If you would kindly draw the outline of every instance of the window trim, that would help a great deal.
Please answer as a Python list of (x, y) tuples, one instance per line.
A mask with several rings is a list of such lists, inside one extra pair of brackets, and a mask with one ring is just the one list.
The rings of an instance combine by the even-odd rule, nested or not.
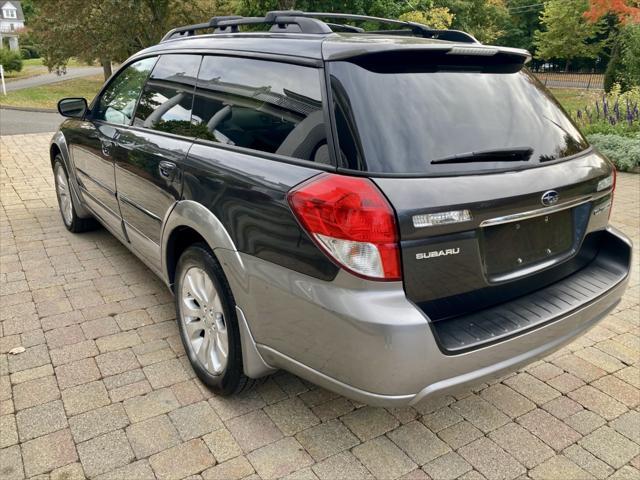
[[(185, 140), (202, 145), (284, 163), (301, 166), (321, 171), (334, 172), (339, 172), (336, 154), (336, 146), (337, 138), (330, 123), (333, 119), (332, 110), (329, 105), (328, 100), (330, 92), (327, 81), (328, 72), (325, 66), (325, 62), (319, 59), (237, 50), (205, 49), (170, 49), (134, 56), (120, 66), (105, 83), (91, 102), (84, 120), (93, 122), (99, 125), (106, 125), (143, 132), (149, 132), (159, 135), (180, 140)], [(157, 62), (160, 56), (170, 54), (190, 54), (201, 55), (202, 59), (198, 73), (198, 78), (205, 56), (218, 56), (260, 60), (301, 66), (317, 70), (319, 75), (322, 106), (326, 129), (329, 152), (330, 164), (320, 164), (312, 161), (285, 156), (238, 146), (226, 145), (208, 140), (174, 134), (167, 132), (140, 127), (133, 125), (133, 118), (130, 125), (119, 124), (92, 118), (98, 101), (115, 78), (125, 69), (134, 63), (146, 58), (155, 57)], [(136, 111), (144, 86), (142, 87), (136, 103)], [(197, 81), (194, 93), (194, 100), (198, 85)], [(155, 67), (155, 62), (149, 74), (149, 76)]]

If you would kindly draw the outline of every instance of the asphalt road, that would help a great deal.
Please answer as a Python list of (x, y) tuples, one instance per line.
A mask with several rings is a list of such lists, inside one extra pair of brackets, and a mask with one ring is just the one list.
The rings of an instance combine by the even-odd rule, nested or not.
[(102, 67), (69, 67), (65, 75), (58, 75), (55, 73), (46, 73), (22, 79), (6, 82), (6, 91), (12, 91), (37, 86), (59, 82), (82, 77), (101, 74), (103, 72)]
[[(6, 135), (36, 133), (53, 132), (56, 130), (63, 119), (58, 113), (23, 111), (0, 108), (0, 135)], [(21, 89), (54, 83), (92, 75), (97, 75), (102, 73), (102, 67), (70, 67), (65, 75), (58, 75), (54, 73), (47, 73), (6, 83), (7, 92)]]
[(57, 113), (24, 111), (5, 109), (0, 108), (0, 135), (7, 135), (33, 133), (50, 132), (56, 131), (63, 118), (62, 116)]

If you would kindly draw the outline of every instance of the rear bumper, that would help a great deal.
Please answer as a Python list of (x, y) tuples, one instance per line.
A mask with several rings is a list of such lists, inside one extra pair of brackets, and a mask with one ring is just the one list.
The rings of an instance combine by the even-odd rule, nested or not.
[(606, 233), (609, 248), (615, 248), (616, 267), (623, 270), (620, 276), (592, 297), (559, 314), (497, 341), (455, 354), (444, 351), (422, 311), (407, 299), (400, 284), (356, 283), (340, 273), (334, 282), (324, 282), (300, 276), (288, 270), (275, 275), (276, 270), (263, 264), (247, 270), (255, 272), (244, 284), (246, 295), (236, 293), (236, 299), (245, 314), (259, 354), (269, 366), (287, 370), (323, 387), (368, 404), (383, 406), (400, 406), (414, 404), (432, 395), (445, 393), (500, 375), (551, 353), (592, 327), (612, 310), (620, 300), (626, 287), (631, 260), (631, 243), (623, 234), (609, 227)]

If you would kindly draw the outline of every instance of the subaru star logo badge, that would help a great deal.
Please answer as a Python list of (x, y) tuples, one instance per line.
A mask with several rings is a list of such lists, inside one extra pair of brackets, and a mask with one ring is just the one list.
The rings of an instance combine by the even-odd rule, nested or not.
[(554, 205), (558, 202), (559, 198), (559, 196), (558, 192), (554, 190), (551, 190), (546, 192), (542, 195), (541, 200), (542, 204), (546, 206), (550, 206)]

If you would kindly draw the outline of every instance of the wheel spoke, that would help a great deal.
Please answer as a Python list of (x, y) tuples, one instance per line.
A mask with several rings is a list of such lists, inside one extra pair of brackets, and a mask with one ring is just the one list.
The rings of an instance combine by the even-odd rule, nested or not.
[(205, 329), (204, 337), (200, 343), (200, 347), (196, 353), (197, 357), (205, 368), (209, 368), (209, 362), (211, 345), (211, 337), (207, 330)]
[(214, 312), (218, 312), (222, 315), (223, 309), (220, 296), (216, 291), (215, 296), (215, 297), (211, 303), (210, 304)]
[(200, 306), (204, 305), (205, 301), (202, 292), (200, 281), (200, 277), (199, 273), (195, 269), (191, 269), (187, 274), (185, 278), (186, 283), (189, 293), (196, 299)]
[(193, 321), (186, 321), (184, 324), (187, 331), (188, 336), (192, 341), (197, 339), (200, 335), (200, 334), (204, 329), (204, 322), (200, 320)]
[(216, 340), (215, 344), (218, 355), (221, 363), (225, 362), (228, 356), (228, 338), (226, 332), (222, 332), (218, 330), (216, 333)]
[(199, 287), (204, 301), (208, 304), (215, 293), (215, 289), (211, 280), (204, 270), (199, 270), (199, 281), (200, 279)]
[(193, 319), (197, 318), (198, 319), (202, 319), (203, 315), (201, 308), (197, 306), (192, 298), (185, 298), (182, 303), (183, 305), (183, 310), (185, 317)]
[(210, 365), (214, 373), (220, 373), (223, 369), (223, 358), (219, 354), (218, 347), (217, 334), (211, 335), (210, 349), (209, 356), (211, 361)]

